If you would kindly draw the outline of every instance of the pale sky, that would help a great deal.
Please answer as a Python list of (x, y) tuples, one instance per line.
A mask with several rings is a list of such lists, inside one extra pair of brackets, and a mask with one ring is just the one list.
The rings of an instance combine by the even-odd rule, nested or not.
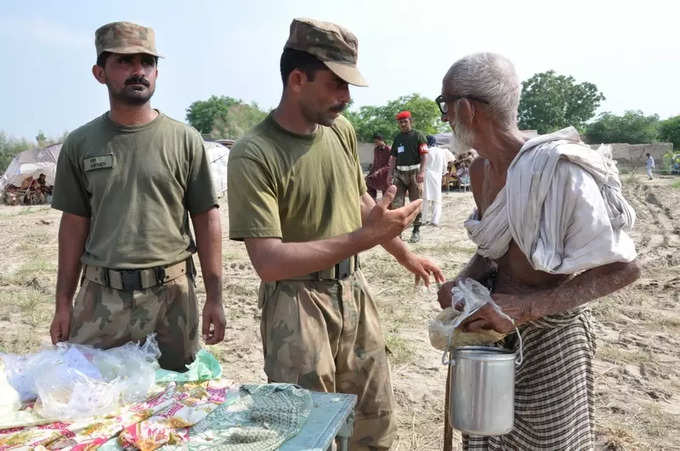
[(487, 50), (503, 54), (513, 61), (522, 81), (537, 72), (551, 70), (596, 84), (607, 98), (599, 110), (620, 114), (629, 109), (641, 110), (646, 114), (658, 114), (662, 119), (680, 114), (680, 34), (677, 27), (680, 5), (671, 1), (517, 1), (403, 0), (193, 1), (94, 1), (2, 0), (0, 10), (0, 131), (14, 137), (34, 138), (39, 129), (52, 138), (72, 130), (108, 110), (107, 88), (97, 83), (90, 71), (95, 59), (94, 30), (106, 23), (123, 19), (155, 28), (158, 51), (166, 57), (160, 61), (157, 89), (151, 104), (172, 117), (185, 121), (185, 110), (194, 100), (205, 100), (211, 95), (224, 95), (256, 102), (266, 110), (277, 105), (281, 90), (278, 62), (292, 18), (305, 16), (335, 22), (348, 28), (359, 37), (359, 67), (371, 86), (351, 89), (356, 106), (379, 105), (397, 97), (415, 92), (433, 99), (440, 91), (442, 77), (452, 62), (469, 53)]

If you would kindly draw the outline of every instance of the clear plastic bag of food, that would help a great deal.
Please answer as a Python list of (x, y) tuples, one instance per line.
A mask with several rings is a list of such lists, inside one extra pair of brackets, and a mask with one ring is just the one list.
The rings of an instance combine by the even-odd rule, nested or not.
[(35, 411), (46, 418), (62, 420), (76, 420), (115, 412), (122, 405), (145, 399), (155, 381), (155, 372), (158, 367), (157, 359), (160, 353), (154, 334), (150, 334), (143, 344), (129, 342), (119, 347), (106, 350), (97, 349), (91, 346), (66, 343), (59, 343), (53, 348), (26, 356), (19, 356), (7, 354), (1, 356), (6, 365), (8, 382), (21, 394), (22, 401), (36, 399)]
[[(490, 329), (476, 332), (465, 332), (457, 328), (465, 319), (471, 316), (486, 304), (492, 305), (497, 311), (506, 316), (493, 300), (488, 289), (474, 279), (466, 278), (458, 281), (457, 285), (452, 288), (452, 305), (439, 313), (429, 324), (429, 336), (432, 346), (443, 351), (462, 346), (485, 345), (492, 344), (502, 339), (505, 335)], [(462, 303), (463, 308), (461, 312), (455, 308), (456, 303)]]

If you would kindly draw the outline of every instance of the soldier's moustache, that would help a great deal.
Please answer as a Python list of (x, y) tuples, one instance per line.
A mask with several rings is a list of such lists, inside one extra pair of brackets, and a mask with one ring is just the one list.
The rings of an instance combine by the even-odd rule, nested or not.
[(150, 85), (149, 81), (147, 80), (143, 77), (138, 76), (134, 76), (129, 78), (125, 81), (126, 86), (127, 85), (136, 84), (141, 84), (147, 87), (151, 86)]
[(346, 103), (342, 103), (338, 105), (331, 108), (331, 112), (332, 111), (336, 113), (340, 113), (346, 109), (348, 104)]

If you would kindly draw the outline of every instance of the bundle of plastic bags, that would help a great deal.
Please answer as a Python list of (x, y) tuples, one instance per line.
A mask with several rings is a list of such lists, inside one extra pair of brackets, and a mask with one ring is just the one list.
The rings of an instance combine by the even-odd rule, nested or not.
[(154, 334), (150, 334), (142, 344), (131, 342), (119, 347), (106, 350), (97, 349), (91, 346), (66, 343), (59, 343), (53, 348), (28, 355), (0, 354), (5, 368), (5, 375), (9, 384), (19, 395), (22, 402), (36, 400), (35, 411), (46, 418), (62, 420), (76, 420), (115, 412), (122, 405), (145, 399), (155, 382), (155, 372), (158, 367), (157, 359), (160, 353)]
[[(442, 351), (462, 346), (485, 345), (492, 344), (502, 339), (505, 335), (490, 329), (477, 332), (464, 332), (457, 327), (466, 319), (471, 316), (483, 306), (489, 304), (504, 315), (500, 308), (493, 300), (488, 289), (478, 282), (470, 278), (466, 278), (458, 281), (457, 285), (452, 288), (452, 305), (439, 313), (429, 324), (429, 336), (432, 346)], [(462, 302), (462, 311), (457, 310), (454, 306)]]

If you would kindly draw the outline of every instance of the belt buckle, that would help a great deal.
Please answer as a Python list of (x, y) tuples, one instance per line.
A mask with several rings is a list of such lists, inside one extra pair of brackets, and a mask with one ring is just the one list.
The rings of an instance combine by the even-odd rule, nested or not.
[(121, 270), (120, 273), (122, 285), (122, 290), (127, 291), (142, 290), (141, 272), (138, 270)]
[(154, 269), (157, 285), (163, 285), (165, 282), (166, 272), (164, 267), (156, 267)]
[(344, 280), (346, 278), (351, 274), (351, 270), (350, 265), (351, 257), (339, 262), (336, 266), (336, 279), (340, 280)]

